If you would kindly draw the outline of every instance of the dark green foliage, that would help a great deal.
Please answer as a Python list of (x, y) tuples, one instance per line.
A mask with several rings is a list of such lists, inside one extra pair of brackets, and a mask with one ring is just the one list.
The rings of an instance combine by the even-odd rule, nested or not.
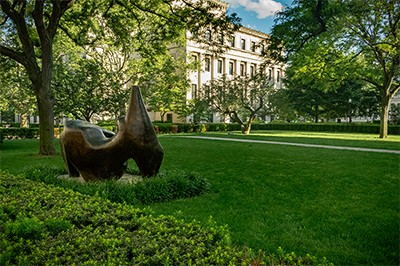
[(218, 226), (212, 221), (205, 227), (196, 222), (186, 223), (171, 216), (154, 217), (149, 209), (143, 210), (74, 192), (0, 172), (0, 265), (71, 265), (75, 264), (96, 265), (257, 265), (264, 265), (266, 261), (273, 265), (308, 265), (317, 264), (330, 265), (325, 259), (320, 261), (308, 255), (302, 259), (294, 254), (280, 254), (267, 256), (261, 251), (255, 256), (251, 249), (234, 247), (230, 243), (230, 238), (226, 228)]
[(10, 238), (8, 239), (18, 240), (19, 238), (28, 239), (35, 239), (40, 238), (42, 233), (43, 233), (45, 228), (42, 222), (36, 218), (22, 218), (12, 222), (6, 223), (5, 230), (5, 237)]
[(265, 261), (270, 265), (330, 265), (325, 259), (321, 261), (308, 255), (303, 258), (297, 256), (293, 253), (285, 254), (279, 250), (277, 255), (266, 256), (262, 251), (256, 256), (249, 248), (239, 248), (231, 245), (229, 235), (225, 227), (218, 226), (212, 221), (205, 227), (196, 222), (186, 223), (171, 216), (163, 216), (155, 217), (149, 209), (143, 210), (74, 192), (0, 172), (0, 265), (128, 265), (265, 265)]
[[(379, 134), (379, 124), (359, 123), (263, 123), (254, 123), (252, 126), (252, 130), (286, 130), (307, 131), (330, 132), (342, 132), (365, 133), (373, 133)], [(211, 123), (209, 124), (177, 124), (179, 133), (205, 132), (218, 131), (240, 131), (240, 125), (235, 123)], [(156, 132), (163, 133), (173, 133), (172, 127), (175, 126), (171, 123), (164, 123), (162, 128), (159, 123), (157, 126), (160, 129)], [(389, 125), (389, 134), (394, 135), (400, 135), (400, 126), (396, 125)]]
[(29, 139), (36, 138), (38, 135), (38, 128), (17, 128), (11, 127), (9, 128), (2, 128), (0, 129), (1, 133), (2, 134), (4, 139)]
[[(359, 123), (269, 123), (265, 124), (256, 124), (252, 125), (252, 130), (284, 130), (307, 131), (330, 132), (342, 132), (365, 133), (375, 133), (379, 134), (379, 125), (375, 124)], [(394, 135), (400, 135), (400, 126), (393, 125), (389, 125), (389, 134)]]
[[(141, 181), (132, 184), (114, 181), (112, 180), (104, 182), (81, 183), (73, 180), (67, 180), (64, 178), (58, 178), (59, 175), (65, 174), (65, 170), (58, 168), (41, 167), (27, 170), (25, 173), (26, 178), (74, 190), (87, 195), (96, 195), (114, 202), (131, 204), (136, 205), (141, 204), (145, 205), (158, 202), (162, 202), (185, 198), (198, 196), (203, 194), (209, 190), (209, 184), (206, 179), (194, 173), (188, 174), (182, 171), (177, 171), (163, 172), (159, 173), (157, 177), (145, 179)], [(129, 168), (128, 173), (137, 174), (137, 170)]]
[[(289, 123), (281, 122), (283, 123), (274, 122), (272, 123), (256, 123), (252, 124), (252, 130), (286, 130), (307, 131), (330, 132), (342, 132), (365, 133), (379, 134), (379, 124), (363, 123)], [(165, 134), (174, 133), (188, 133), (199, 132), (222, 131), (237, 131), (241, 130), (240, 125), (236, 123), (209, 123), (199, 124), (187, 123), (175, 124), (167, 122), (153, 122), (154, 127), (156, 132)], [(400, 135), (400, 125), (389, 125), (388, 130), (389, 134), (394, 135)], [(115, 131), (116, 129), (116, 124), (111, 122), (103, 122), (98, 124), (98, 125), (107, 129)]]
[(146, 265), (161, 265), (168, 261), (174, 265), (187, 265), (192, 263), (201, 265), (238, 263), (241, 259), (241, 252), (229, 246), (229, 237), (225, 229), (221, 227), (213, 227), (205, 228), (196, 223), (187, 224), (167, 216), (155, 217), (149, 212), (87, 196), (75, 192), (54, 187), (1, 173), (0, 178), (0, 203), (1, 223), (6, 225), (0, 227), (0, 265), (14, 264), (21, 265), (25, 264), (34, 265), (66, 265), (87, 263), (91, 265), (95, 265), (107, 263), (111, 265), (128, 263)]

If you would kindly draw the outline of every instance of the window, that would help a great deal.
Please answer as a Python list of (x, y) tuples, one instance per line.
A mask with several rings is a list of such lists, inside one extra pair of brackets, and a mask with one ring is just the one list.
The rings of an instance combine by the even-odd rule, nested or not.
[(272, 78), (272, 69), (269, 69), (269, 75), (268, 76), (270, 81)]
[(220, 74), (223, 73), (223, 62), (221, 59), (219, 61), (218, 59), (217, 72), (218, 73)]
[(256, 48), (256, 42), (252, 41), (251, 44), (251, 51), (254, 52), (255, 52)]
[(231, 47), (235, 47), (235, 36), (231, 36), (230, 41), (230, 45)]
[(229, 62), (229, 75), (234, 75), (234, 63), (233, 62)]
[(280, 82), (280, 71), (277, 71), (277, 82)]
[(197, 84), (192, 84), (192, 99), (196, 99), (197, 97), (198, 92), (197, 91)]
[(241, 49), (245, 50), (246, 48), (246, 43), (245, 39), (241, 39)]
[(255, 73), (255, 67), (256, 66), (252, 65), (250, 67), (250, 73), (251, 77), (253, 77)]
[(169, 113), (168, 115), (167, 113), (167, 122), (172, 122), (173, 120), (173, 114)]
[(197, 63), (198, 58), (197, 55), (192, 55), (192, 59), (194, 63)]
[(245, 76), (246, 75), (245, 66), (245, 65), (246, 64), (242, 63), (240, 65), (240, 74), (241, 76)]
[(209, 30), (207, 30), (205, 34), (205, 38), (207, 42), (210, 42), (211, 40), (211, 31)]
[(210, 72), (211, 66), (211, 61), (209, 57), (206, 57), (205, 60), (205, 71)]

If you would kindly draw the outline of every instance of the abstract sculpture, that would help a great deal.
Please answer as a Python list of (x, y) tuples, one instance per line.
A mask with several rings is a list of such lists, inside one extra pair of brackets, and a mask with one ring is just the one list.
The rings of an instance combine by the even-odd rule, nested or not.
[(125, 118), (120, 118), (118, 122), (118, 132), (115, 134), (100, 127), (83, 121), (77, 120), (68, 121), (60, 137), (62, 153), (68, 172), (69, 176), (74, 177), (81, 176), (86, 182), (98, 180), (119, 179), (125, 173), (127, 165), (127, 161), (130, 157), (135, 161), (143, 177), (153, 176), (158, 173), (163, 157), (163, 150), (158, 140), (155, 132), (144, 105), (141, 95), (139, 87), (135, 86), (132, 89), (130, 102), (127, 114)]

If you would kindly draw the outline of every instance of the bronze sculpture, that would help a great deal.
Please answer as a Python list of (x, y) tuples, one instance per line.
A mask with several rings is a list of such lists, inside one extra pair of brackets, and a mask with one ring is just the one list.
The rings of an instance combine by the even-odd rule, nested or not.
[(81, 175), (86, 182), (89, 181), (113, 179), (119, 179), (125, 173), (128, 159), (131, 158), (135, 161), (143, 177), (155, 176), (158, 172), (163, 158), (163, 150), (158, 140), (152, 124), (149, 118), (142, 99), (139, 87), (134, 85), (131, 93), (131, 97), (127, 113), (125, 118), (120, 118), (118, 122), (118, 132), (115, 134), (100, 127), (84, 121), (76, 120), (68, 121), (60, 137), (62, 154), (68, 171), (69, 176), (74, 177)]

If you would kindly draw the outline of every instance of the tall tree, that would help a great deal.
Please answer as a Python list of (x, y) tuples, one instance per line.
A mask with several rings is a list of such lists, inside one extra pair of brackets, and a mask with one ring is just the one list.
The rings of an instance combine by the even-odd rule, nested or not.
[(208, 25), (220, 30), (232, 28), (229, 21), (237, 21), (236, 17), (232, 15), (232, 20), (228, 19), (223, 11), (218, 14), (212, 11), (219, 7), (217, 3), (210, 1), (181, 2), (160, 0), (151, 1), (87, 0), (76, 1), (72, 0), (0, 0), (0, 54), (23, 65), (29, 77), (37, 102), (40, 121), (40, 154), (49, 155), (55, 154), (54, 137), (54, 93), (51, 87), (51, 82), (53, 66), (53, 42), (57, 31), (60, 27), (66, 34), (78, 44), (83, 45), (90, 45), (107, 41), (107, 45), (118, 45), (122, 47), (126, 44), (133, 44), (139, 54), (153, 55), (165, 51), (169, 43), (183, 38), (186, 28), (196, 33)]
[(387, 138), (388, 112), (390, 100), (400, 90), (400, 3), (396, 0), (352, 0), (348, 1), (342, 0), (296, 0), (293, 5), (280, 13), (273, 28), (270, 48), (275, 48), (274, 52), (268, 54), (277, 58), (286, 55), (289, 62), (294, 54), (302, 52), (311, 45), (318, 49), (319, 45), (325, 46), (329, 44), (333, 50), (340, 50), (349, 55), (360, 58), (363, 64), (359, 70), (353, 74), (370, 83), (380, 95), (380, 115), (381, 121), (380, 138)]
[(241, 130), (243, 134), (250, 134), (251, 126), (255, 119), (262, 109), (268, 108), (268, 96), (272, 94), (275, 90), (275, 87), (272, 81), (265, 75), (260, 73), (251, 77), (249, 76), (245, 77), (239, 76), (233, 79), (228, 79), (226, 75), (224, 75), (219, 79), (215, 80), (211, 80), (210, 84), (206, 84), (203, 88), (203, 100), (209, 107), (210, 111), (229, 116), (231, 120), (237, 123), (241, 126)]
[(153, 112), (160, 112), (162, 122), (166, 121), (164, 118), (166, 113), (172, 111), (178, 113), (183, 109), (186, 104), (186, 100), (187, 88), (189, 87), (188, 72), (188, 67), (183, 60), (186, 60), (183, 58), (178, 58), (174, 59), (171, 55), (158, 56), (157, 60), (152, 60), (151, 64), (147, 64), (147, 71), (143, 73), (139, 80), (139, 84), (142, 88), (143, 95), (145, 99), (146, 104), (150, 106)]
[(53, 111), (54, 99), (53, 92), (50, 85), (51, 83), (53, 57), (53, 42), (61, 17), (73, 4), (73, 0), (61, 1), (54, 0), (50, 3), (38, 0), (33, 3), (30, 1), (12, 1), (4, 0), (0, 2), (1, 9), (0, 16), (1, 21), (0, 33), (1, 37), (0, 50), (1, 54), (23, 65), (27, 73), (32, 84), (32, 88), (36, 98), (38, 107), (40, 123), (39, 135), (40, 137), (40, 154), (47, 155), (51, 155), (55, 154), (55, 148), (53, 139), (54, 135), (54, 115)]
[(15, 113), (20, 114), (21, 118), (21, 127), (28, 127), (28, 115), (34, 114), (36, 110), (36, 106), (34, 96), (32, 96), (30, 92), (31, 88), (31, 84), (22, 66), (18, 64), (14, 61), (6, 60), (0, 56), (0, 68), (2, 71), (2, 75), (0, 75), (0, 110), (11, 110)]

